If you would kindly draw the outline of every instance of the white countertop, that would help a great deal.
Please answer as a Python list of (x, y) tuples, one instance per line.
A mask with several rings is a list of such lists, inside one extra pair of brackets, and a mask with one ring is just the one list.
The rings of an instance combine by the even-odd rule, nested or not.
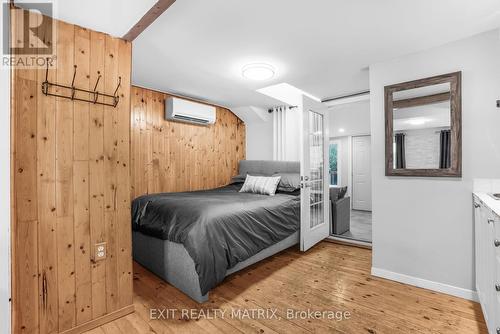
[(500, 217), (500, 200), (496, 200), (489, 195), (488, 193), (484, 192), (474, 192), (474, 196), (475, 195), (487, 206), (495, 213)]

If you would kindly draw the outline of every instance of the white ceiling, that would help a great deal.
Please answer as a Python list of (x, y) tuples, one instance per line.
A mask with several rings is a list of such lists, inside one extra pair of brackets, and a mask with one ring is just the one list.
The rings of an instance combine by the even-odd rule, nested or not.
[[(178, 0), (133, 42), (133, 83), (143, 86), (188, 95), (231, 107), (246, 106), (269, 107), (277, 101), (254, 91), (265, 86), (286, 82), (322, 99), (368, 89), (368, 66), (373, 63), (436, 46), (500, 26), (500, 0), (359, 0), (355, 1), (335, 0), (272, 0), (233, 1), (221, 0)], [(267, 62), (277, 67), (277, 77), (265, 82), (253, 82), (241, 78), (241, 67), (248, 62)]]
[[(53, 6), (53, 13), (52, 17), (100, 32), (104, 32), (116, 37), (121, 37), (127, 33), (131, 27), (139, 21), (142, 17), (156, 2), (156, 0), (52, 0)], [(23, 5), (23, 3), (47, 3), (47, 0), (15, 0), (16, 5), (22, 7), (29, 8), (29, 5)], [(44, 12), (45, 16), (50, 14)]]

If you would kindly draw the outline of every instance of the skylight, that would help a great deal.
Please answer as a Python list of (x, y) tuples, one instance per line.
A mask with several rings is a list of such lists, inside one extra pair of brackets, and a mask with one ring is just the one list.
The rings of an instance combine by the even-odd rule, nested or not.
[(282, 83), (274, 85), (255, 90), (260, 93), (268, 96), (285, 103), (289, 105), (298, 105), (301, 101), (303, 95), (307, 96), (316, 101), (320, 102), (322, 101), (318, 98), (294, 86), (287, 83)]

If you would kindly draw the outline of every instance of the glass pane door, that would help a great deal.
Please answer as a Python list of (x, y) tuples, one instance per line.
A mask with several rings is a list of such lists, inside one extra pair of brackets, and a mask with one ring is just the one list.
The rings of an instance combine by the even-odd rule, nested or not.
[(324, 195), (324, 172), (323, 168), (324, 164), (324, 129), (323, 131), (324, 125), (323, 115), (311, 110), (310, 109), (309, 114), (310, 141), (309, 139), (310, 157), (310, 169), (311, 173), (310, 184), (311, 189), (310, 200), (310, 212), (311, 216), (310, 223), (311, 228), (324, 223)]
[(300, 108), (301, 138), (300, 162), (301, 174), (301, 216), (300, 239), (300, 250), (306, 251), (329, 235), (329, 197), (328, 152), (328, 116), (326, 112), (326, 108), (320, 103), (303, 95)]

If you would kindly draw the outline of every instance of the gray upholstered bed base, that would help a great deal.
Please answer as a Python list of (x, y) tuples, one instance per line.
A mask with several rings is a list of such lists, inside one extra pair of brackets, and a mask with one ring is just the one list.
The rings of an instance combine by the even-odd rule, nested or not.
[[(134, 231), (132, 236), (133, 240), (133, 259), (152, 272), (180, 290), (199, 303), (202, 303), (208, 300), (208, 293), (202, 296), (199, 284), (198, 275), (193, 261), (182, 244), (156, 238)], [(226, 276), (227, 276), (292, 246), (299, 242), (299, 232), (296, 232), (285, 239), (263, 250), (232, 268), (227, 271)]]

